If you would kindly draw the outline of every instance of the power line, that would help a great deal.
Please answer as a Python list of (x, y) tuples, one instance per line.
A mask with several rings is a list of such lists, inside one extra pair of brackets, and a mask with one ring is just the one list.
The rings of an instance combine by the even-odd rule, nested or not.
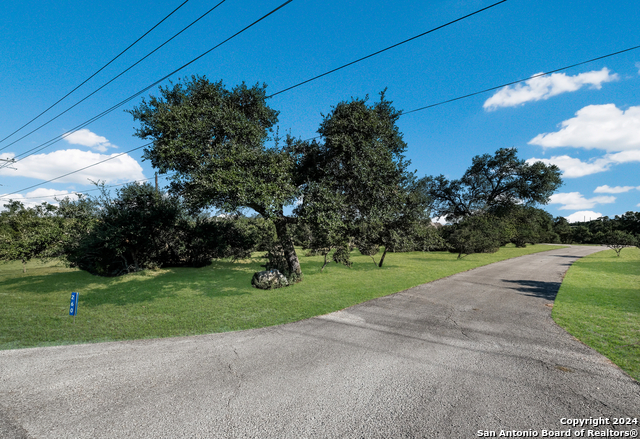
[(405, 115), (448, 103), (463, 99), (515, 84), (539, 77), (544, 76), (561, 71), (610, 57), (620, 54), (639, 49), (640, 45), (622, 50), (581, 62), (560, 68), (537, 74), (524, 79), (521, 79), (475, 92), (429, 105), (401, 113), (401, 115)]
[(267, 99), (275, 96), (310, 82), (320, 78), (367, 59), (394, 48), (411, 41), (433, 32), (465, 19), (496, 6), (507, 1), (508, 0), (503, 0), (486, 7), (449, 22), (434, 28), (415, 36), (395, 44), (373, 53), (348, 63), (316, 76), (267, 96)]
[[(508, 0), (503, 0), (427, 31), (366, 56), (307, 80), (275, 93), (266, 98), (270, 98), (317, 79), (369, 58), (438, 30), (477, 14), (507, 1)], [(226, 42), (226, 40), (158, 81), (95, 117), (86, 122), (73, 128), (70, 132), (52, 139), (25, 152), (17, 156), (21, 160), (33, 154), (26, 154), (33, 151), (37, 152), (59, 141), (128, 102), (169, 77), (190, 64)], [(136, 63), (104, 85), (54, 118), (27, 134), (28, 135), (65, 113), (113, 81), (181, 33), (205, 15), (203, 15), (191, 24)], [(292, 1), (290, 0), (233, 36), (230, 39), (257, 23)], [(22, 139), (27, 136), (24, 136), (1, 149), (0, 151)], [(221, 2), (205, 14), (206, 15), (223, 2)]]
[[(639, 49), (640, 45), (631, 47), (584, 61), (541, 73), (536, 74), (526, 78), (513, 81), (479, 91), (467, 94), (428, 105), (411, 110), (401, 112), (400, 117), (412, 113), (420, 111), (467, 98), (512, 85), (532, 79), (561, 71), (567, 70), (571, 68), (618, 55), (624, 53)], [(310, 141), (321, 137), (323, 136), (315, 136), (302, 141)]]
[[(83, 194), (90, 192), (101, 190), (101, 188), (96, 188), (83, 191), (75, 191), (67, 193), (63, 193), (33, 197), (24, 197), (17, 200), (40, 199), (53, 198), (61, 196), (65, 196)], [(104, 186), (104, 188), (111, 188), (125, 185), (129, 184), (142, 182), (154, 179), (156, 176), (149, 178), (131, 181), (123, 183), (116, 184)], [(159, 178), (167, 178), (171, 177), (176, 174), (170, 175), (163, 175)], [(6, 201), (7, 200), (12, 200), (9, 198), (4, 198), (4, 195), (0, 200)]]
[[(584, 61), (576, 63), (570, 65), (534, 75), (530, 77), (513, 81), (507, 83), (457, 97), (411, 110), (401, 113), (400, 116), (424, 110), (430, 108), (470, 97), (490, 91), (538, 77), (547, 75), (582, 65), (639, 49), (640, 45), (614, 52)], [(154, 144), (151, 142), (107, 159), (61, 176), (14, 192), (6, 195), (12, 195), (64, 177), (88, 168), (112, 159), (122, 155), (142, 148)], [(316, 136), (303, 141), (310, 141), (323, 136)]]
[[(163, 77), (155, 82), (101, 113), (73, 128), (73, 130), (60, 136), (57, 136), (15, 157), (22, 157), (18, 162), (29, 156), (51, 145), (76, 132), (80, 129), (99, 119), (109, 113), (130, 101), (153, 87), (157, 85), (176, 73), (190, 65), (206, 55), (242, 33), (276, 12), (294, 0), (287, 0), (279, 6), (226, 39), (220, 43)], [(32, 154), (24, 155), (31, 152)]]
[[(76, 132), (85, 126), (100, 118), (114, 110), (120, 106), (136, 97), (142, 93), (139, 93), (112, 107), (107, 110), (75, 127), (69, 132), (51, 139), (15, 157), (21, 157), (17, 162), (21, 161), (34, 154), (63, 139)], [(4, 166), (0, 166), (0, 170), (1, 168)], [(147, 90), (143, 90), (143, 92)]]
[[(198, 60), (217, 48), (239, 35), (253, 26), (279, 10), (294, 0), (287, 0), (279, 6), (226, 39), (197, 57), (175, 70), (159, 80), (141, 90), (135, 94), (106, 110), (102, 113), (75, 127), (73, 131), (62, 136), (59, 136), (39, 146), (26, 152), (33, 151), (41, 146), (45, 147), (58, 141), (94, 121), (133, 99), (166, 79), (191, 64)], [(66, 174), (19, 190), (6, 195), (11, 195), (31, 189), (75, 173), (125, 154), (153, 144), (149, 143), (93, 164), (88, 166)], [(29, 156), (25, 156), (15, 162), (18, 162)]]
[(0, 150), (1, 151), (27, 137), (41, 128), (47, 125), (69, 111), (95, 94), (120, 77), (140, 63), (164, 46), (181, 34), (214, 10), (227, 0), (222, 0), (217, 4), (181, 30), (163, 43), (123, 71), (85, 97), (57, 115), (26, 134), (3, 147)]
[(116, 155), (114, 155), (108, 158), (76, 170), (65, 174), (37, 184), (13, 192), (2, 196), (5, 197), (16, 194), (42, 185), (62, 178), (73, 174), (92, 167), (105, 162), (112, 160), (121, 156), (142, 148), (149, 146), (153, 144), (153, 142), (137, 147)]
[(186, 0), (145, 33), (126, 48), (108, 62), (98, 70), (77, 86), (53, 104), (32, 119), (22, 126), (4, 138), (0, 140), (1, 143), (21, 130), (37, 119), (74, 92), (87, 82), (94, 77), (117, 59), (162, 23), (166, 20), (188, 2), (190, 0)]

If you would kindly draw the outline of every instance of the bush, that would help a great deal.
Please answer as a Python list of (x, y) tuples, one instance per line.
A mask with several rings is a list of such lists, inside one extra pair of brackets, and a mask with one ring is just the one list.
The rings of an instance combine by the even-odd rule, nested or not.
[[(75, 266), (101, 276), (116, 276), (135, 271), (166, 266), (203, 266), (209, 264), (213, 258), (230, 258), (237, 259), (249, 257), (256, 244), (257, 234), (247, 223), (230, 218), (212, 218), (189, 215), (179, 198), (159, 193), (150, 185), (129, 184), (118, 190), (116, 198), (111, 199), (103, 189), (101, 198), (94, 200), (94, 220), (81, 222), (82, 227), (75, 231), (76, 238), (68, 241), (65, 248), (66, 257), (71, 266)], [(65, 212), (82, 212), (75, 203), (66, 203)]]
[(604, 242), (607, 246), (615, 251), (618, 257), (620, 256), (620, 253), (623, 248), (633, 246), (638, 244), (637, 240), (634, 236), (629, 233), (618, 230), (616, 230), (607, 234), (604, 238)]
[(60, 242), (64, 240), (63, 224), (61, 218), (56, 215), (56, 206), (47, 203), (31, 208), (25, 208), (23, 204), (17, 201), (12, 201), (4, 205), (6, 210), (0, 212), (0, 261), (22, 260), (23, 266), (23, 272), (26, 272), (26, 263), (33, 258), (45, 258), (58, 256), (60, 252)]
[(468, 217), (461, 222), (453, 226), (447, 238), (447, 242), (450, 252), (458, 253), (458, 260), (464, 255), (476, 253), (493, 253), (499, 250), (500, 245), (504, 238), (505, 231), (504, 224), (497, 218), (491, 215), (477, 215)]

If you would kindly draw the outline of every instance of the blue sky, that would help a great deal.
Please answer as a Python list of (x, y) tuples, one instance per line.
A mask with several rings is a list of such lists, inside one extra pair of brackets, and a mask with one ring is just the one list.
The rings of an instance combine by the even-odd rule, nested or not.
[[(552, 214), (579, 220), (640, 210), (640, 49), (498, 90), (403, 116), (398, 123), (408, 145), (407, 155), (419, 176), (443, 174), (449, 178), (459, 178), (477, 154), (492, 153), (503, 147), (518, 147), (520, 159), (535, 159), (558, 164), (564, 172), (564, 184), (545, 208)], [(490, 9), (364, 61), (270, 99), (270, 106), (280, 111), (279, 130), (304, 138), (314, 137), (323, 115), (339, 101), (369, 95), (373, 100), (384, 87), (397, 109), (408, 111), (639, 45), (637, 33), (640, 10), (636, 1), (565, 0), (561, 1), (509, 0)], [(266, 83), (272, 93), (490, 5), (498, 0), (378, 1), (325, 2), (296, 0), (171, 78), (201, 74), (232, 87), (239, 82)], [(69, 92), (162, 19), (185, 0), (117, 0), (101, 2), (24, 0), (4, 5), (1, 37), (0, 138), (4, 138)], [(243, 1), (227, 0), (202, 20), (114, 82), (52, 122), (19, 141), (11, 143), (71, 106), (158, 46), (220, 1), (190, 0), (173, 15), (86, 84), (24, 129), (0, 143), (0, 158), (13, 158), (67, 132), (183, 65), (280, 5), (284, 0)], [(141, 101), (137, 98), (80, 130), (13, 165), (16, 169), (0, 168), (0, 192), (30, 204), (53, 200), (47, 196), (93, 189), (89, 179), (113, 184), (153, 177), (154, 171), (137, 150), (81, 172), (33, 188), (25, 189), (146, 143), (132, 135), (136, 124), (126, 111)]]

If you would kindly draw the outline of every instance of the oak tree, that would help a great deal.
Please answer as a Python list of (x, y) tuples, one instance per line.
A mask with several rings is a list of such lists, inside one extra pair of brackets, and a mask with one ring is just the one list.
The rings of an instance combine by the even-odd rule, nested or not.
[(528, 163), (517, 158), (517, 150), (513, 148), (500, 148), (494, 155), (486, 154), (474, 157), (471, 165), (459, 180), (448, 180), (443, 175), (428, 178), (428, 192), (433, 201), (434, 212), (437, 216), (444, 217), (449, 221), (455, 221), (472, 215), (487, 213), (500, 209), (504, 211), (515, 205), (523, 204), (531, 206), (537, 204), (547, 204), (551, 195), (562, 185), (559, 168), (555, 165), (546, 165), (542, 162)]
[(193, 76), (183, 82), (160, 88), (160, 96), (146, 100), (129, 112), (141, 123), (135, 134), (139, 137), (153, 140), (152, 145), (145, 150), (145, 156), (160, 173), (174, 172), (170, 187), (172, 192), (181, 196), (194, 209), (213, 207), (226, 212), (234, 212), (247, 207), (273, 222), (286, 264), (287, 277), (298, 278), (301, 274), (300, 266), (287, 225), (295, 221), (293, 217), (285, 215), (283, 207), (293, 204), (300, 194), (292, 178), (293, 162), (289, 153), (276, 145), (269, 147), (267, 143), (278, 119), (278, 113), (266, 104), (266, 86), (241, 84), (229, 90), (220, 82), (210, 82), (204, 77)]
[(340, 102), (324, 118), (318, 131), (321, 137), (319, 141), (300, 143), (293, 148), (300, 178), (298, 182), (303, 191), (303, 201), (296, 211), (301, 220), (311, 224), (322, 247), (340, 249), (337, 255), (343, 255), (346, 246), (353, 245), (359, 248), (363, 254), (374, 256), (381, 245), (385, 248), (378, 265), (382, 266), (387, 251), (398, 245), (412, 225), (428, 217), (428, 200), (424, 185), (408, 168), (410, 163), (404, 156), (407, 146), (396, 123), (401, 114), (386, 97), (383, 90), (378, 100), (369, 105), (367, 98)]

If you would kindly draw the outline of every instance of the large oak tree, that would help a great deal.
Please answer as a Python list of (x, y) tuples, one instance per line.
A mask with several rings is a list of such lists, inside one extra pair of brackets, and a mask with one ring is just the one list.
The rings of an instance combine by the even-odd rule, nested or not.
[[(384, 243), (392, 229), (424, 217), (424, 191), (418, 193), (415, 177), (409, 172), (403, 156), (406, 146), (396, 124), (400, 114), (382, 94), (379, 101), (370, 106), (365, 98), (338, 103), (324, 118), (319, 129), (320, 139), (312, 142), (302, 141), (289, 137), (283, 145), (267, 146), (279, 114), (266, 104), (266, 86), (247, 87), (244, 83), (228, 91), (221, 82), (209, 82), (205, 77), (192, 77), (172, 86), (160, 88), (160, 96), (145, 100), (130, 112), (141, 124), (135, 135), (154, 142), (145, 152), (145, 157), (162, 173), (175, 171), (170, 190), (180, 195), (194, 208), (214, 207), (227, 212), (249, 207), (274, 223), (280, 252), (284, 254), (286, 276), (299, 279), (301, 271), (288, 226), (297, 222), (305, 222), (323, 246), (345, 249), (366, 230), (367, 239), (374, 243)], [(285, 206), (299, 205), (293, 215), (285, 215)]]
[(547, 204), (551, 195), (562, 185), (559, 168), (555, 165), (545, 165), (542, 161), (529, 164), (525, 161), (517, 158), (517, 150), (513, 148), (500, 148), (494, 155), (486, 154), (474, 157), (471, 165), (459, 180), (448, 180), (442, 175), (435, 177), (428, 177), (428, 192), (433, 202), (435, 214), (451, 221), (457, 221), (469, 216), (493, 212), (508, 212), (512, 206), (521, 205), (533, 206), (537, 204)]
[(416, 179), (414, 173), (408, 171), (409, 162), (403, 157), (407, 147), (396, 123), (401, 113), (395, 109), (382, 91), (379, 100), (370, 105), (367, 98), (340, 102), (324, 118), (318, 131), (321, 136), (321, 141), (297, 145), (299, 174), (305, 178), (299, 182), (304, 191), (304, 202), (297, 208), (297, 213), (311, 226), (317, 242), (311, 245), (326, 249), (333, 247), (337, 249), (336, 255), (344, 255), (344, 249), (351, 244), (357, 246), (363, 254), (376, 254), (381, 245), (386, 249), (379, 263), (381, 267), (387, 250), (392, 249), (411, 227), (427, 218), (428, 202), (423, 182)]
[(146, 100), (129, 112), (142, 124), (135, 134), (139, 137), (153, 140), (153, 145), (145, 150), (145, 157), (162, 173), (176, 171), (172, 178), (171, 191), (183, 197), (194, 208), (214, 207), (227, 212), (233, 212), (243, 208), (251, 208), (265, 218), (273, 221), (288, 267), (288, 274), (298, 278), (302, 271), (286, 225), (296, 220), (284, 214), (284, 207), (295, 202), (300, 193), (293, 179), (293, 159), (284, 148), (266, 146), (277, 120), (278, 113), (266, 104), (266, 85), (248, 87), (244, 83), (228, 91), (221, 82), (210, 82), (206, 78), (194, 76), (174, 85), (160, 88), (160, 96)]

